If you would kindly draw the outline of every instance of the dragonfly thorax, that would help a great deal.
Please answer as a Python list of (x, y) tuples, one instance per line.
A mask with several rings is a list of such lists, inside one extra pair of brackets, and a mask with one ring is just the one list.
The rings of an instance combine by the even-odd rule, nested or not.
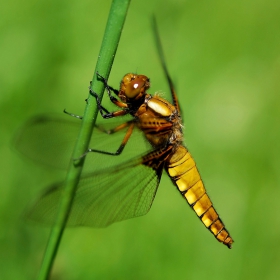
[(181, 119), (177, 110), (175, 106), (164, 99), (157, 95), (153, 96), (149, 94), (145, 94), (145, 99), (138, 109), (133, 115), (136, 119), (138, 128), (143, 131), (147, 139), (154, 148), (160, 148), (169, 145), (173, 145), (174, 147), (181, 144), (183, 140), (182, 127), (181, 123)]

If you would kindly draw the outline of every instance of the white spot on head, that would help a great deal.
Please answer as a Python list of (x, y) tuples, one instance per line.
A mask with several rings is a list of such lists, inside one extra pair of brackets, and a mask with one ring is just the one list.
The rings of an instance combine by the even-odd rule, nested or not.
[(136, 90), (137, 89), (139, 85), (138, 84), (134, 84), (133, 86)]

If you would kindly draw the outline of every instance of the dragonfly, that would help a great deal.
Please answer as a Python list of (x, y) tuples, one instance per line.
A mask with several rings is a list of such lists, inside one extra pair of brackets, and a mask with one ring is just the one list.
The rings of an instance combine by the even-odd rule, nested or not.
[[(128, 73), (122, 78), (119, 89), (112, 88), (103, 76), (98, 73), (98, 79), (104, 83), (109, 99), (118, 109), (112, 112), (104, 107), (97, 94), (90, 89), (90, 93), (95, 99), (101, 116), (104, 120), (102, 125), (96, 125), (93, 132), (92, 141), (96, 147), (88, 149), (85, 154), (87, 169), (83, 174), (78, 185), (69, 217), (67, 226), (78, 226), (105, 227), (113, 223), (147, 214), (153, 203), (163, 172), (167, 173), (172, 183), (187, 202), (205, 226), (214, 236), (218, 241), (231, 248), (233, 241), (207, 193), (194, 159), (184, 144), (182, 126), (181, 111), (172, 80), (167, 69), (160, 40), (156, 26), (154, 26), (157, 46), (161, 64), (171, 92), (172, 102), (168, 101), (157, 94), (149, 94), (150, 80), (147, 76), (133, 73)], [(43, 163), (66, 168), (70, 151), (66, 149), (65, 143), (78, 134), (79, 125), (75, 119), (67, 120), (53, 116), (43, 115), (34, 118), (27, 123), (17, 136), (16, 145), (19, 151), (32, 158)], [(54, 223), (64, 182), (59, 182), (51, 185), (41, 196), (34, 205), (28, 215), (30, 219), (48, 224)], [(78, 119), (83, 117), (65, 112)], [(57, 151), (51, 152), (51, 145), (55, 146)], [(108, 152), (108, 146), (115, 150)], [(35, 138), (37, 142), (31, 145)], [(117, 120), (117, 124), (110, 121)]]

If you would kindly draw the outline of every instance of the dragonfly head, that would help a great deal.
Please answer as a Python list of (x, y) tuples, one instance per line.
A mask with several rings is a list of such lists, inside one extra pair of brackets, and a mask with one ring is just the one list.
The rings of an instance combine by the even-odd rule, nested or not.
[(146, 90), (150, 88), (150, 82), (148, 77), (144, 75), (140, 75), (129, 73), (124, 76), (121, 82), (119, 94), (118, 95), (123, 102), (127, 103), (130, 101), (138, 100), (146, 94)]

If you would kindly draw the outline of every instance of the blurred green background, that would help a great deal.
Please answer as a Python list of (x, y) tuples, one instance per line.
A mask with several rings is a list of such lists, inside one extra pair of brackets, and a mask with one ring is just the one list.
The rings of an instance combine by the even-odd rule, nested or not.
[[(150, 23), (152, 12), (156, 15), (170, 73), (175, 83), (183, 111), (186, 143), (196, 161), (207, 189), (218, 211), (235, 241), (232, 251), (218, 243), (202, 224), (173, 186), (167, 176), (163, 177), (154, 205), (148, 215), (116, 224), (104, 229), (78, 228), (66, 229), (55, 263), (52, 279), (279, 279), (280, 273), (280, 214), (279, 161), (280, 153), (279, 110), (280, 100), (280, 31), (280, 2), (271, 0), (263, 1), (218, 1), (153, 1), (132, 1), (110, 78), (110, 84), (117, 87), (122, 76), (129, 71), (149, 75), (152, 83), (151, 93), (159, 90), (168, 93), (168, 88), (158, 61)], [(100, 46), (111, 1), (23, 1), (14, 0), (1, 5), (0, 74), (1, 153), (0, 220), (0, 279), (34, 279), (37, 274), (49, 234), (49, 229), (27, 225), (21, 216), (25, 208), (47, 184), (63, 177), (63, 173), (46, 169), (21, 157), (11, 149), (10, 141), (16, 130), (26, 119), (39, 113), (60, 113), (65, 108), (78, 114), (83, 114), (88, 84), (92, 77)]]

